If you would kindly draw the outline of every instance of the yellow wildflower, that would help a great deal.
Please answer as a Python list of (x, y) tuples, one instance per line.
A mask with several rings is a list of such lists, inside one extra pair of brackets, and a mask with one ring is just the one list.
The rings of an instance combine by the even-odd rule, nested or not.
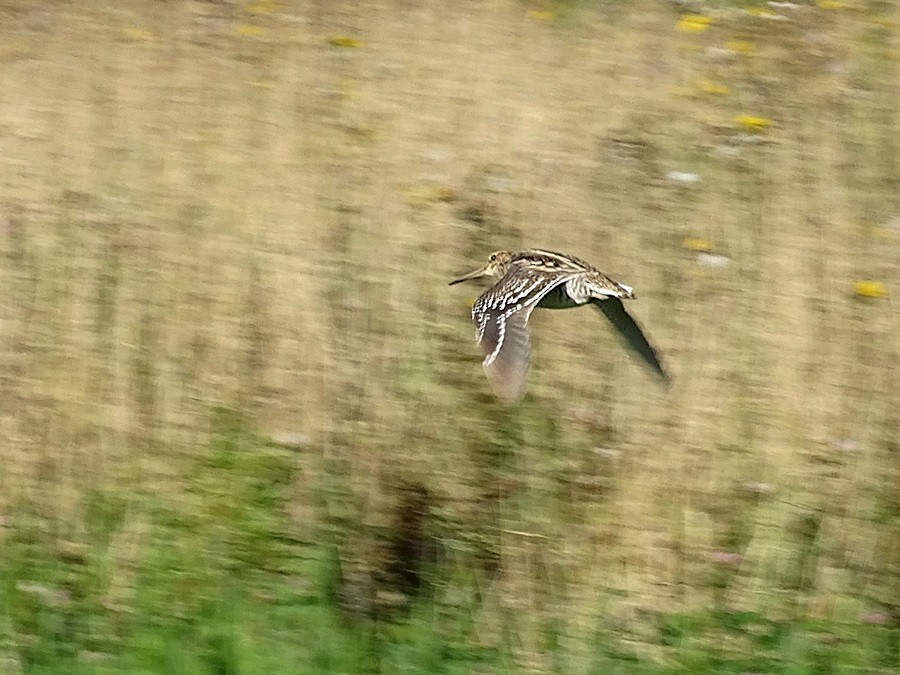
[(446, 202), (451, 202), (455, 200), (456, 196), (454, 192), (451, 188), (443, 186), (438, 186), (433, 190), (434, 197), (437, 201)]
[(685, 249), (697, 252), (707, 252), (711, 251), (712, 247), (709, 241), (705, 239), (696, 237), (688, 237), (683, 240), (683, 246)]
[(261, 27), (255, 26), (248, 24), (239, 24), (236, 28), (236, 32), (240, 35), (250, 37), (257, 37), (262, 35), (264, 31)]
[(704, 80), (701, 84), (701, 88), (704, 93), (715, 95), (726, 95), (730, 93), (730, 88), (723, 84), (708, 80)]
[(886, 286), (883, 282), (868, 280), (859, 280), (854, 283), (854, 291), (858, 296), (868, 298), (884, 298), (888, 295)]
[(749, 131), (758, 132), (768, 128), (773, 123), (769, 119), (757, 116), (745, 115), (738, 115), (732, 120), (735, 124)]
[(679, 20), (677, 26), (678, 29), (684, 32), (698, 33), (707, 30), (712, 21), (711, 18), (703, 15), (689, 14), (682, 16)]
[(276, 9), (277, 3), (270, 0), (260, 0), (256, 2), (248, 3), (244, 8), (247, 13), (254, 14), (266, 14), (270, 13)]
[(328, 41), (331, 45), (344, 48), (357, 48), (361, 46), (361, 41), (351, 37), (338, 35), (330, 37)]
[(154, 37), (153, 33), (147, 30), (134, 27), (124, 29), (125, 36), (130, 39), (138, 41), (152, 41)]
[(897, 232), (889, 227), (885, 226), (874, 226), (870, 229), (870, 233), (872, 237), (882, 239), (888, 239), (894, 237)]
[(425, 205), (437, 202), (453, 202), (456, 196), (452, 189), (446, 186), (440, 185), (425, 185), (421, 186), (412, 186), (404, 190), (407, 203), (411, 205)]
[(846, 8), (847, 4), (843, 2), (836, 0), (816, 0), (816, 6), (821, 9), (832, 10), (837, 10)]
[(527, 13), (528, 16), (534, 19), (544, 21), (550, 21), (555, 17), (552, 11), (529, 10)]
[(742, 40), (731, 40), (725, 43), (725, 48), (732, 52), (745, 54), (750, 52), (753, 50), (753, 46), (751, 42)]
[(750, 8), (746, 10), (750, 15), (762, 18), (773, 19), (780, 17), (777, 13), (769, 9), (757, 8)]

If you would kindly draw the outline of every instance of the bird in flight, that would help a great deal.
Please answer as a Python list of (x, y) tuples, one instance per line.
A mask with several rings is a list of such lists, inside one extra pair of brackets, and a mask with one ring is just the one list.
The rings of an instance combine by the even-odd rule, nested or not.
[(530, 345), (527, 324), (533, 308), (564, 309), (590, 304), (600, 310), (612, 324), (631, 349), (667, 384), (669, 379), (656, 351), (633, 318), (625, 310), (622, 300), (636, 298), (632, 288), (613, 280), (591, 265), (573, 256), (542, 250), (534, 249), (517, 252), (497, 251), (491, 254), (487, 264), (450, 282), (450, 285), (482, 277), (492, 277), (500, 279), (476, 300), (472, 308), (472, 317), (476, 326), (477, 340), (484, 355), (483, 366), (496, 394), (507, 401), (516, 401), (523, 395), (530, 354)]

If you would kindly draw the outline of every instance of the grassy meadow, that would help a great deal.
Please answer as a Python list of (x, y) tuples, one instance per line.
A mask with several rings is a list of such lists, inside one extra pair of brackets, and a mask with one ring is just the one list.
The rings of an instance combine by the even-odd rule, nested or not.
[[(766, 2), (327, 0), (52, 2), (0, 1), (0, 673), (890, 673), (900, 666), (900, 176), (900, 5), (889, 0)], [(528, 395), (513, 407), (494, 400), (483, 374), (468, 309), (481, 287), (446, 285), (498, 248), (547, 248), (580, 256), (637, 290), (629, 309), (659, 347), (675, 381), (666, 392), (624, 349), (596, 311), (534, 312)]]

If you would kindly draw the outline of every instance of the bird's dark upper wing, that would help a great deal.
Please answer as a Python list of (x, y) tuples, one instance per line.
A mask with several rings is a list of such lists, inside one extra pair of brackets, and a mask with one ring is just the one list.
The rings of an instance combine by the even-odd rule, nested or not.
[(594, 300), (594, 304), (598, 307), (626, 341), (629, 347), (633, 350), (667, 383), (670, 379), (660, 362), (657, 352), (647, 339), (640, 327), (624, 308), (622, 300), (616, 297)]
[(554, 288), (570, 279), (570, 275), (549, 274), (519, 266), (512, 266), (504, 277), (477, 299), (472, 309), (472, 316), (476, 326), (478, 342), (484, 355), (483, 366), (497, 394), (506, 400), (517, 400), (523, 392), (529, 362), (530, 346), (527, 324), (531, 312), (544, 296)]

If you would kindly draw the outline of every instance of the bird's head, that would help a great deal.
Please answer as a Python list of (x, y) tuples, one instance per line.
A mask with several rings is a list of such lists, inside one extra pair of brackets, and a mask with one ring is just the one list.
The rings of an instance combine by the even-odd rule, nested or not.
[(500, 250), (491, 254), (487, 263), (482, 267), (451, 281), (449, 285), (453, 285), (465, 281), (477, 278), (486, 277), (492, 277), (499, 278), (504, 276), (509, 268), (510, 262), (513, 256), (512, 252)]

